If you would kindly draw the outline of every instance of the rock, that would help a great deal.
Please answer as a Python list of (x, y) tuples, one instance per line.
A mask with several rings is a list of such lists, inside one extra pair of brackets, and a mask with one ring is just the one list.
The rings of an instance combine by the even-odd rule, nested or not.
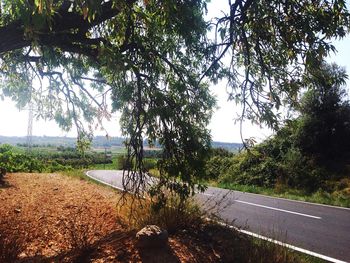
[(13, 210), (17, 213), (21, 213), (21, 210), (18, 208), (17, 208)]
[(151, 248), (162, 247), (166, 245), (168, 241), (168, 232), (155, 225), (147, 225), (136, 234), (137, 243), (135, 244), (140, 248)]

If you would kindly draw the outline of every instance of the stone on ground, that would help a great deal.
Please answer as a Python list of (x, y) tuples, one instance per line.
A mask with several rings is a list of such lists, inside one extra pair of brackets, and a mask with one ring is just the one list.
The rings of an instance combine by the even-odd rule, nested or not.
[(151, 248), (162, 247), (166, 245), (168, 241), (168, 232), (155, 225), (147, 225), (136, 234), (137, 244), (138, 248)]

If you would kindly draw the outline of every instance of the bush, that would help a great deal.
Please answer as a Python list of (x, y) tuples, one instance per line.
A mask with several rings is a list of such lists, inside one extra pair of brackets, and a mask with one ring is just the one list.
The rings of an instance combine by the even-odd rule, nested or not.
[[(211, 158), (207, 163), (207, 173), (212, 175), (212, 179), (215, 174), (221, 174), (216, 178), (220, 183), (231, 184), (252, 185), (273, 188), (277, 187), (280, 189), (287, 187), (301, 189), (307, 192), (313, 192), (325, 187), (325, 182), (331, 178), (337, 177), (332, 172), (324, 167), (320, 166), (312, 159), (301, 152), (299, 148), (294, 147), (284, 148), (279, 143), (286, 141), (281, 140), (277, 141), (278, 137), (276, 140), (270, 140), (254, 148), (249, 151), (245, 151), (231, 158)], [(284, 150), (276, 150), (281, 148)]]
[(128, 221), (129, 226), (133, 229), (141, 229), (147, 225), (154, 224), (166, 230), (170, 233), (175, 233), (180, 230), (192, 228), (196, 229), (199, 225), (203, 223), (204, 213), (194, 201), (189, 199), (183, 202), (176, 196), (168, 196), (166, 204), (161, 207), (157, 206), (158, 202), (152, 202), (155, 200), (150, 200), (142, 199), (135, 201), (132, 196), (128, 196), (123, 205), (119, 206), (119, 215), (124, 216), (124, 220)]
[(228, 157), (214, 156), (207, 161), (205, 167), (206, 172), (205, 177), (205, 179), (213, 180), (217, 180), (219, 178), (223, 175), (227, 173), (231, 166), (234, 162), (233, 159)]
[[(124, 155), (118, 155), (117, 160), (117, 169), (124, 170), (128, 170), (126, 169), (132, 168), (132, 164), (128, 163), (127, 157)], [(144, 158), (143, 160), (143, 164), (146, 171), (157, 168), (157, 159), (149, 158)]]
[[(260, 152), (255, 149), (249, 152), (243, 152), (239, 154), (228, 160), (223, 158), (222, 161), (226, 161), (226, 166), (224, 166), (223, 171), (225, 171), (219, 178), (219, 182), (224, 183), (230, 183), (263, 186), (269, 187), (273, 187), (279, 177), (281, 168), (279, 164), (272, 158), (264, 155)], [(227, 165), (228, 162), (231, 165)]]
[(158, 168), (157, 167), (157, 159), (154, 159), (148, 158), (143, 160), (144, 168), (148, 171), (152, 169)]
[(12, 148), (5, 147), (7, 148), (2, 148), (0, 152), (0, 167), (6, 171), (9, 172), (40, 172), (43, 170), (44, 166), (41, 161), (37, 160), (37, 159), (27, 155), (20, 153), (14, 152)]
[(123, 170), (127, 170), (127, 169), (131, 168), (131, 164), (128, 161), (126, 156), (124, 155), (118, 155), (116, 163), (117, 165), (117, 169)]
[(4, 169), (8, 172), (47, 172), (66, 171), (75, 168), (87, 167), (92, 164), (112, 163), (111, 157), (106, 158), (104, 153), (87, 153), (84, 158), (74, 149), (65, 148), (60, 152), (52, 152), (36, 150), (30, 153), (25, 152), (9, 145), (4, 144), (0, 146), (0, 169)]

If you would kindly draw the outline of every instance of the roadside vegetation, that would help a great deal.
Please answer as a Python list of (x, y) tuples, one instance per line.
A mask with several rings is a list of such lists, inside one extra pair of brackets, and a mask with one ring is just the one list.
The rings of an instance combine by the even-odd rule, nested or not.
[(2, 144), (0, 147), (0, 167), (8, 172), (51, 172), (69, 170), (82, 168), (86, 168), (92, 165), (108, 164), (112, 164), (112, 155), (107, 155), (101, 152), (86, 152), (83, 154), (76, 149), (71, 147), (37, 147), (29, 151), (20, 147), (17, 147), (6, 144)]

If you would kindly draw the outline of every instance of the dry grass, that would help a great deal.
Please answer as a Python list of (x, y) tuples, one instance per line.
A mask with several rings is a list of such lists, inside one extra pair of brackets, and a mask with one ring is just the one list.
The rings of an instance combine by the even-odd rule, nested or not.
[[(300, 258), (290, 254), (287, 250), (264, 242), (259, 244), (255, 241), (232, 230), (206, 222), (200, 219), (201, 214), (195, 205), (188, 204), (186, 214), (170, 208), (154, 213), (146, 203), (134, 209), (134, 222), (128, 223), (127, 205), (122, 209), (116, 209), (116, 204), (120, 197), (116, 191), (83, 180), (52, 174), (10, 174), (5, 177), (6, 183), (0, 190), (0, 262), (136, 262), (301, 262)], [(149, 223), (158, 224), (169, 229), (177, 230), (170, 235), (169, 244), (166, 248), (160, 249), (139, 250), (135, 245), (135, 230)]]
[(192, 228), (196, 228), (203, 223), (203, 219), (205, 214), (193, 200), (189, 200), (183, 204), (180, 205), (179, 199), (175, 197), (168, 198), (166, 206), (160, 209), (154, 209), (151, 202), (145, 199), (136, 200), (131, 196), (125, 196), (125, 200), (118, 207), (119, 214), (132, 230), (140, 229), (147, 225), (155, 224), (165, 229), (170, 233), (175, 233), (184, 229)]

